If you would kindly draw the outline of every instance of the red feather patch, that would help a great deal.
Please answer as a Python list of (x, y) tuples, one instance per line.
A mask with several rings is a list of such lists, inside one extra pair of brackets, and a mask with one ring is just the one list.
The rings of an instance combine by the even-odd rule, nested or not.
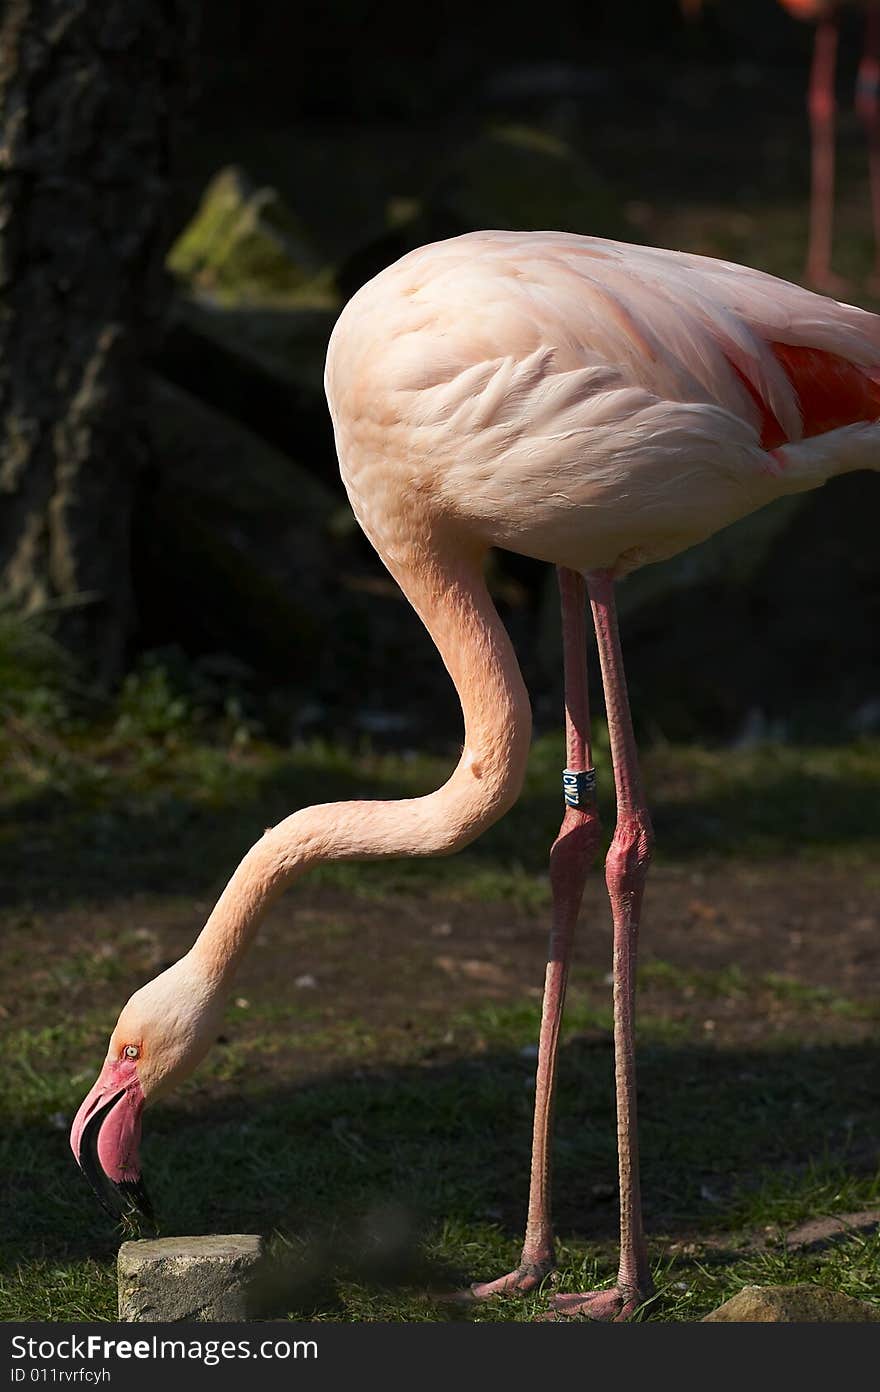
[[(786, 374), (796, 394), (802, 418), (804, 438), (813, 437), (848, 425), (880, 419), (880, 370), (861, 367), (838, 355), (825, 350), (773, 342), (769, 346)], [(756, 388), (735, 365), (731, 364), (757, 407), (761, 420), (761, 444), (768, 451), (790, 442), (775, 414)]]
[(804, 425), (804, 436), (810, 437), (848, 425), (877, 419), (880, 415), (880, 384), (874, 375), (876, 370), (860, 367), (837, 355), (824, 350), (772, 343), (771, 348), (787, 375), (797, 395)]

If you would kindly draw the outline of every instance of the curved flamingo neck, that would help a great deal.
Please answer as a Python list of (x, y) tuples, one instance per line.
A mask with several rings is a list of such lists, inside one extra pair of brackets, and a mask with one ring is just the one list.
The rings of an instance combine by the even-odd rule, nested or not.
[(229, 979), (268, 907), (299, 874), (315, 864), (337, 861), (448, 854), (466, 845), (508, 810), (521, 790), (531, 733), (531, 715), (528, 697), (510, 640), (489, 596), (482, 573), (482, 553), (446, 562), (433, 554), (413, 566), (388, 565), (431, 634), (459, 695), (465, 722), (465, 743), (459, 762), (446, 784), (428, 796), (392, 801), (343, 802), (315, 805), (296, 812), (268, 831), (245, 855), (228, 883), (193, 948), (192, 956), (213, 980)]

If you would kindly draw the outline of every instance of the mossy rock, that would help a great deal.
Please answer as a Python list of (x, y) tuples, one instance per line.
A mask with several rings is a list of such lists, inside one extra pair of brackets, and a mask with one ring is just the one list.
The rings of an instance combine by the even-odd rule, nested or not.
[(158, 377), (152, 380), (150, 423), (155, 465), (153, 481), (137, 512), (137, 602), (147, 630), (156, 624), (172, 625), (163, 641), (178, 641), (194, 652), (233, 651), (257, 667), (284, 671), (291, 684), (304, 681), (322, 643), (333, 587), (333, 522), (339, 507), (337, 500), (297, 463), (236, 422)]
[(790, 1286), (778, 1285), (762, 1287), (749, 1285), (704, 1318), (704, 1322), (880, 1322), (880, 1308), (833, 1290), (808, 1284)]
[(614, 195), (572, 145), (537, 127), (511, 125), (492, 128), (458, 151), (451, 159), (426, 194), (426, 202), (458, 220), (462, 231), (485, 229), (569, 231), (588, 235), (617, 236), (624, 230), (622, 216)]
[(225, 305), (187, 295), (177, 297), (156, 365), (163, 378), (247, 428), (304, 465), (341, 500), (342, 489), (322, 379), (327, 345), (336, 317), (336, 311), (301, 305)]
[(340, 265), (337, 280), (344, 295), (352, 295), (363, 283), (408, 252), (420, 246), (475, 230), (557, 230), (608, 236), (625, 235), (626, 228), (614, 195), (571, 145), (538, 127), (512, 125), (495, 127), (479, 133), (440, 162), (417, 193), (387, 199), (384, 228), (374, 228)]
[[(346, 502), (323, 485), (293, 459), (223, 413), (159, 377), (152, 378), (150, 419), (154, 466), (135, 513), (135, 590), (144, 646), (178, 645), (191, 655), (231, 654), (276, 687), (297, 691), (332, 709), (342, 723), (354, 729), (364, 706), (429, 719), (443, 667), (418, 618), (394, 584), (365, 553), (365, 545)], [(387, 694), (398, 689), (388, 673), (405, 673), (405, 699)]]
[(254, 433), (155, 375), (151, 382), (151, 420), (153, 441), (161, 479), (178, 493), (192, 495), (203, 507), (240, 523), (249, 516), (264, 517), (277, 527), (279, 510), (291, 521), (312, 529), (323, 526), (338, 504), (331, 494), (299, 464), (271, 446)]
[(207, 186), (195, 215), (178, 237), (168, 253), (167, 263), (171, 271), (179, 278), (188, 282), (197, 281), (200, 275), (210, 273), (210, 268), (219, 258), (221, 249), (228, 237), (248, 198), (250, 190), (241, 171), (233, 166), (221, 171)]
[(221, 171), (209, 184), (194, 217), (171, 248), (167, 264), (172, 273), (192, 289), (230, 303), (242, 302), (261, 303), (296, 300), (331, 305), (337, 298), (331, 269), (323, 266), (303, 224), (273, 188), (257, 188), (240, 169), (231, 166)]
[(327, 345), (338, 315), (335, 309), (305, 305), (220, 304), (185, 297), (179, 300), (175, 308), (175, 317), (185, 322), (196, 332), (224, 347), (238, 357), (247, 357), (251, 366), (288, 383), (296, 389), (296, 395), (313, 400), (320, 399), (322, 410), (326, 410), (323, 382)]
[(370, 229), (370, 234), (343, 260), (337, 272), (337, 282), (344, 297), (349, 298), (365, 283), (391, 264), (418, 247), (459, 235), (471, 229), (455, 214), (446, 209), (435, 207), (422, 198), (394, 198), (387, 200), (384, 226)]

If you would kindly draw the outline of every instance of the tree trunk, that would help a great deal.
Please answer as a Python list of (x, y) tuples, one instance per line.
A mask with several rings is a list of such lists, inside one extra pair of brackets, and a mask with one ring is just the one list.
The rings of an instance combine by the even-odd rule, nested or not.
[(142, 406), (144, 353), (155, 341), (165, 302), (164, 262), (170, 157), (176, 120), (186, 97), (195, 33), (196, 0), (6, 0), (0, 27), (0, 586), (19, 605), (52, 611), (57, 635), (98, 681), (110, 681), (120, 668), (132, 617), (129, 553), (133, 484), (147, 448)]

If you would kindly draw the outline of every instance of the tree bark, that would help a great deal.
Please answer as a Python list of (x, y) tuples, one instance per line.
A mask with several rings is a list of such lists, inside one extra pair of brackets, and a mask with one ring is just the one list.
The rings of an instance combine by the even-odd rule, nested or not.
[(175, 129), (188, 94), (198, 0), (6, 0), (0, 27), (0, 587), (17, 605), (50, 610), (57, 635), (96, 680), (107, 682), (119, 673), (132, 620), (129, 556), (133, 488), (148, 447), (143, 415), (145, 354), (155, 341), (165, 305), (164, 261), (170, 166)]

